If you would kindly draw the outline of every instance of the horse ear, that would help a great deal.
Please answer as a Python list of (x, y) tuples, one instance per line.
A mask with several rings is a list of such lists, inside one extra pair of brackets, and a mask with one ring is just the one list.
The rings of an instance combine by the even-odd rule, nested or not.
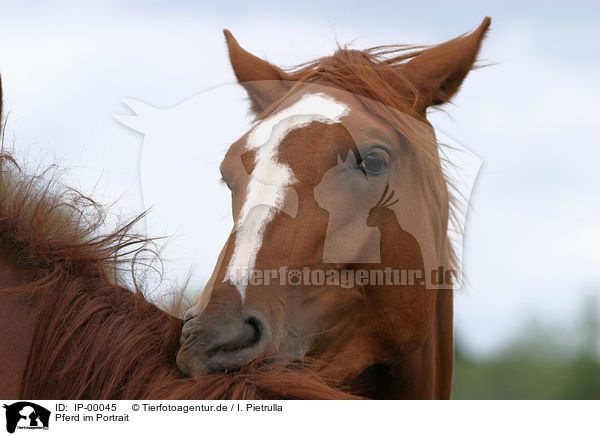
[(231, 64), (239, 82), (246, 90), (250, 99), (252, 112), (259, 114), (269, 107), (274, 101), (283, 96), (289, 88), (287, 84), (281, 81), (289, 80), (286, 75), (282, 70), (266, 61), (259, 58), (244, 50), (235, 39), (229, 30), (225, 29), (224, 34), (227, 42)]
[(425, 50), (400, 68), (398, 72), (415, 87), (418, 92), (415, 104), (416, 113), (424, 114), (427, 107), (448, 102), (457, 91), (470, 70), (472, 69), (483, 40), (491, 22), (490, 17), (486, 17), (477, 29), (470, 34), (462, 36)]

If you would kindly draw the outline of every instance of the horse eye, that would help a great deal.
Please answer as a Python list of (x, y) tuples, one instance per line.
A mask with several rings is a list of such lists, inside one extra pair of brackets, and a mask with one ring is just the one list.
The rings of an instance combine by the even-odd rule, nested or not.
[(378, 175), (384, 172), (387, 168), (389, 164), (389, 155), (383, 151), (371, 151), (358, 165), (360, 170), (366, 175)]

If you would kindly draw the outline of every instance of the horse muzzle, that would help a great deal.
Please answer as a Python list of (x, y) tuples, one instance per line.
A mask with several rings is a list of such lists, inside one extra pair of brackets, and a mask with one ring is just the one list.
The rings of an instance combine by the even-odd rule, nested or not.
[(217, 311), (208, 309), (216, 309), (210, 306), (200, 314), (196, 314), (193, 307), (186, 313), (180, 341), (181, 346), (177, 356), (177, 365), (181, 371), (191, 376), (198, 377), (206, 374), (232, 371), (255, 359), (268, 348), (271, 342), (271, 331), (268, 323), (262, 315), (256, 311), (243, 309), (234, 312), (228, 306), (216, 306)]

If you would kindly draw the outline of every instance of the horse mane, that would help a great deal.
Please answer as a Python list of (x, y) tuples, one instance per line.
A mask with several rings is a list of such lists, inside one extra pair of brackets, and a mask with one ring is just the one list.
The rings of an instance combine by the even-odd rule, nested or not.
[(331, 56), (324, 57), (284, 69), (285, 79), (293, 84), (292, 88), (264, 112), (258, 115), (258, 119), (263, 119), (271, 114), (279, 104), (305, 83), (335, 87), (361, 97), (360, 101), (370, 112), (392, 126), (397, 132), (401, 132), (401, 142), (407, 145), (422, 175), (419, 179), (422, 185), (424, 197), (433, 216), (432, 221), (442, 264), (451, 266), (456, 272), (458, 267), (456, 256), (448, 235), (448, 226), (451, 221), (458, 231), (462, 231), (459, 218), (464, 209), (464, 198), (458, 198), (451, 192), (457, 192), (453, 181), (444, 171), (444, 167), (451, 168), (453, 164), (444, 156), (445, 145), (437, 141), (434, 130), (423, 116), (415, 112), (414, 104), (417, 100), (419, 90), (403, 76), (400, 67), (426, 50), (430, 46), (400, 45), (385, 45), (362, 50), (357, 50), (341, 47)]
[(132, 231), (144, 214), (136, 216), (110, 232), (102, 232), (106, 211), (101, 205), (75, 190), (59, 186), (56, 168), (52, 167), (33, 176), (26, 175), (13, 158), (2, 150), (0, 154), (0, 253), (23, 271), (24, 283), (17, 287), (0, 290), (0, 296), (20, 292), (31, 303), (32, 313), (26, 314), (37, 320), (20, 391), (20, 398), (45, 399), (340, 399), (357, 398), (345, 389), (331, 385), (308, 365), (285, 365), (259, 359), (230, 374), (213, 374), (194, 379), (187, 377), (177, 369), (175, 361), (182, 321), (158, 309), (146, 299), (141, 288), (136, 285), (133, 293), (121, 284), (124, 273), (130, 272), (152, 241)]

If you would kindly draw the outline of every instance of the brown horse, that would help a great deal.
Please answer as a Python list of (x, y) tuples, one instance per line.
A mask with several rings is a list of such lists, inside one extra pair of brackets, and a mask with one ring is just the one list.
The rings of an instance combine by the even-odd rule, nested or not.
[[(234, 226), (208, 283), (196, 304), (186, 314), (177, 361), (180, 370), (195, 377), (236, 369), (261, 355), (272, 361), (300, 362), (311, 359), (329, 382), (375, 398), (450, 398), (453, 366), (452, 290), (432, 288), (429, 273), (438, 268), (452, 269), (453, 255), (447, 233), (452, 201), (442, 169), (437, 141), (426, 117), (426, 109), (449, 101), (472, 68), (490, 22), (487, 17), (475, 32), (421, 51), (384, 47), (363, 51), (339, 49), (334, 55), (285, 71), (247, 52), (225, 31), (232, 66), (241, 85), (246, 89), (256, 121), (254, 128), (231, 146), (220, 167), (223, 179), (232, 192)], [(413, 271), (417, 280), (400, 286), (366, 280), (343, 287), (334, 279), (350, 272), (375, 278), (380, 269)], [(388, 213), (369, 213), (389, 184), (396, 191), (399, 201), (386, 204)], [(318, 284), (306, 282), (314, 276)], [(321, 280), (325, 273), (330, 281)]]
[[(198, 304), (189, 310), (184, 323), (149, 304), (139, 289), (134, 293), (121, 286), (123, 273), (147, 250), (148, 240), (132, 233), (139, 216), (107, 235), (99, 236), (105, 213), (94, 201), (77, 192), (58, 187), (48, 172), (28, 177), (7, 153), (0, 156), (0, 394), (4, 398), (146, 398), (197, 399), (324, 398), (449, 398), (452, 373), (452, 292), (426, 289), (422, 286), (306, 286), (244, 283), (232, 276), (237, 266), (256, 271), (292, 266), (341, 270), (373, 269), (373, 262), (337, 262), (326, 256), (332, 213), (319, 205), (332, 201), (330, 179), (335, 185), (341, 173), (351, 183), (339, 183), (341, 198), (349, 191), (370, 209), (382, 198), (381, 209), (392, 204), (380, 194), (402, 162), (404, 188), (396, 190), (402, 202), (411, 200), (411, 210), (426, 227), (424, 234), (399, 212), (397, 221), (377, 218), (374, 210), (370, 225), (384, 236), (411, 229), (404, 239), (418, 242), (409, 249), (401, 244), (381, 244), (381, 265), (399, 249), (425, 259), (432, 250), (440, 260), (452, 258), (446, 234), (450, 203), (433, 134), (426, 126), (425, 108), (448, 101), (472, 67), (489, 22), (487, 18), (474, 33), (425, 50), (404, 52), (385, 60), (386, 48), (363, 51), (340, 50), (334, 55), (287, 73), (243, 51), (226, 31), (234, 72), (247, 90), (258, 123), (251, 132), (231, 147), (221, 168), (225, 182), (232, 188), (235, 228), (221, 254), (217, 267)], [(360, 234), (349, 248), (359, 254), (368, 245)], [(377, 137), (377, 151), (356, 131)], [(396, 112), (419, 120), (419, 126), (410, 126)], [(350, 156), (349, 150), (356, 162), (341, 162), (339, 156)], [(339, 246), (333, 231), (333, 253)], [(299, 102), (308, 106), (297, 112)]]

